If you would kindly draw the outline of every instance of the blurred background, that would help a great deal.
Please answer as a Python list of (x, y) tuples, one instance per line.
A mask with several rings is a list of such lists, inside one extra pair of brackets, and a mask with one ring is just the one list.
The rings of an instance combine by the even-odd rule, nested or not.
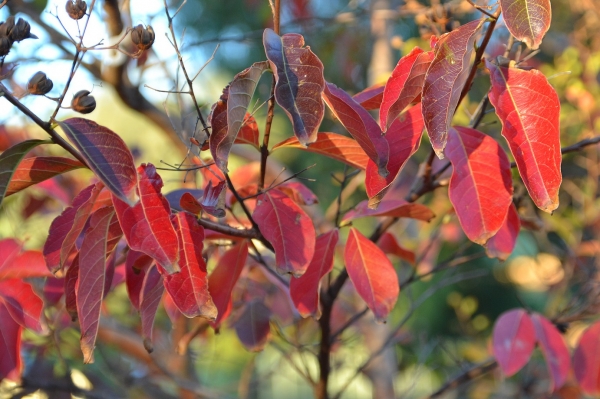
[[(402, 247), (415, 254), (415, 262), (391, 256), (402, 281), (443, 264), (448, 267), (401, 290), (400, 301), (386, 325), (376, 324), (370, 312), (342, 333), (333, 350), (331, 393), (344, 389), (341, 398), (385, 398), (386, 386), (391, 384), (397, 398), (423, 398), (453, 378), (491, 361), (490, 336), (494, 321), (506, 310), (520, 306), (542, 313), (562, 327), (568, 344), (574, 348), (580, 334), (598, 314), (599, 184), (598, 147), (592, 146), (564, 156), (560, 208), (551, 216), (536, 210), (515, 172), (515, 199), (523, 225), (514, 253), (504, 262), (486, 258), (484, 249), (469, 242), (463, 234), (443, 187), (421, 199), (438, 215), (430, 224), (407, 220), (396, 224), (391, 231)], [(313, 389), (303, 376), (317, 377), (318, 326), (314, 320), (302, 320), (292, 309), (283, 291), (258, 272), (248, 274), (243, 281), (263, 287), (272, 299), (271, 341), (261, 353), (249, 352), (238, 340), (234, 326), (227, 325), (217, 334), (200, 320), (170, 319), (161, 306), (156, 322), (155, 353), (149, 357), (140, 345), (138, 313), (130, 306), (124, 284), (116, 285), (106, 299), (95, 364), (83, 366), (79, 346), (79, 330), (58, 307), (48, 307), (47, 316), (55, 328), (50, 337), (24, 336), (26, 364), (23, 390), (5, 380), (0, 386), (0, 397), (18, 397), (35, 392), (36, 397), (71, 398), (71, 392), (60, 389), (73, 381), (84, 398), (170, 398), (183, 397), (248, 398), (311, 398)], [(177, 54), (166, 35), (169, 28), (162, 0), (98, 1), (84, 40), (87, 45), (116, 43), (127, 27), (150, 23), (156, 32), (155, 46), (140, 59), (131, 59), (113, 50), (89, 51), (76, 75), (67, 98), (81, 89), (92, 91), (99, 107), (88, 117), (120, 134), (132, 150), (138, 163), (175, 164), (188, 162), (189, 138), (197, 130), (193, 105), (188, 96), (167, 93), (183, 86)], [(353, 95), (373, 85), (385, 83), (398, 60), (416, 46), (429, 50), (429, 38), (480, 16), (467, 1), (379, 0), (283, 0), (282, 33), (300, 33), (325, 66), (325, 78)], [(192, 75), (204, 67), (194, 82), (194, 90), (205, 117), (235, 74), (264, 58), (262, 31), (273, 24), (268, 0), (188, 0), (173, 22), (185, 65)], [(552, 25), (538, 52), (523, 65), (543, 71), (561, 99), (561, 134), (563, 147), (600, 134), (599, 88), (600, 67), (600, 0), (554, 0)], [(11, 0), (0, 11), (0, 22), (13, 15), (27, 19), (39, 40), (21, 42), (7, 57), (0, 75), (16, 94), (24, 94), (29, 77), (41, 69), (55, 82), (51, 96), (59, 96), (68, 77), (73, 51), (58, 20), (74, 38), (81, 27), (65, 15), (64, 2)], [(0, 238), (15, 237), (34, 250), (42, 247), (51, 221), (89, 181), (91, 174), (77, 170), (7, 198), (0, 209)], [(584, 398), (573, 381), (552, 395), (545, 363), (538, 349), (528, 367), (507, 380), (496, 370), (448, 392), (446, 398)], [(307, 208), (317, 224), (335, 212), (340, 180), (347, 171), (342, 164), (307, 152), (282, 148), (269, 157), (270, 176), (290, 174), (316, 164), (301, 176), (315, 180), (304, 183), (319, 197), (319, 204)], [(26, 137), (42, 138), (46, 135), (6, 102), (0, 99), (0, 152)], [(481, 67), (469, 96), (458, 109), (454, 123), (466, 125), (489, 87), (488, 73)], [(402, 196), (410, 189), (421, 161), (428, 157), (428, 143), (424, 143), (403, 171), (390, 196)], [(365, 307), (348, 286), (339, 300), (334, 321), (339, 327)], [(268, 73), (261, 81), (253, 101), (258, 127), (263, 131), (271, 79)], [(166, 192), (181, 187), (202, 187), (201, 177), (178, 172), (162, 172)], [(362, 173), (350, 180), (342, 194), (345, 211), (366, 198)], [(258, 160), (260, 154), (250, 146), (235, 146), (230, 168), (233, 172)], [(270, 143), (275, 144), (293, 135), (287, 117), (277, 109)], [(486, 53), (492, 58), (505, 53), (509, 33), (500, 22)], [(47, 99), (29, 96), (21, 100), (44, 120), (52, 114), (55, 104)], [(497, 116), (491, 111), (479, 127), (504, 145)], [(328, 112), (320, 130), (347, 134)], [(376, 220), (361, 220), (354, 223), (367, 236), (375, 228)], [(391, 343), (363, 369), (356, 371), (390, 336)], [(512, 58), (528, 56), (515, 43), (510, 52)], [(334, 270), (339, 272), (344, 262), (338, 253)], [(69, 110), (62, 110), (57, 119), (74, 116)], [(172, 14), (181, 4), (169, 1), (168, 6)], [(128, 37), (121, 47), (131, 48)]]

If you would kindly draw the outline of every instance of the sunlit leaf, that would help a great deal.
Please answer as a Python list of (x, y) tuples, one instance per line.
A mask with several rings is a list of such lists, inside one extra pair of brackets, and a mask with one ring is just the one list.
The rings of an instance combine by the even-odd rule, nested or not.
[(80, 152), (90, 168), (105, 186), (117, 197), (132, 206), (137, 181), (137, 177), (133, 157), (125, 143), (118, 135), (107, 128), (87, 119), (79, 118), (72, 118), (58, 123), (61, 128), (69, 139)]
[(520, 219), (514, 204), (510, 206), (506, 220), (498, 232), (486, 242), (486, 252), (489, 257), (495, 257), (501, 260), (506, 260), (512, 252), (516, 244), (520, 228)]
[(46, 266), (45, 261), (41, 252), (31, 250), (21, 252), (21, 244), (12, 239), (0, 240), (0, 280), (19, 278), (19, 279), (31, 277), (49, 277), (51, 275)]
[(474, 129), (462, 127), (450, 128), (446, 153), (453, 167), (452, 175), (449, 186), (449, 197), (454, 207), (460, 223), (465, 233), (470, 240), (482, 245), (499, 230), (503, 225), (512, 202), (513, 187), (509, 161), (504, 151), (494, 139)]
[(6, 191), (6, 197), (7, 197), (26, 188), (66, 172), (85, 167), (85, 166), (78, 161), (73, 159), (61, 157), (30, 157), (22, 160), (16, 168)]
[(254, 117), (247, 112), (243, 123), (235, 140), (234, 144), (247, 144), (251, 145), (257, 149), (259, 149), (259, 132), (258, 125)]
[(217, 310), (208, 291), (208, 286), (206, 264), (202, 255), (204, 234), (204, 230), (197, 222), (195, 217), (188, 213), (180, 212), (173, 219), (176, 229), (179, 242), (179, 273), (163, 275), (165, 288), (178, 308), (185, 316), (190, 318), (200, 316), (213, 320), (217, 318)]
[(139, 310), (140, 304), (140, 294), (142, 289), (145, 276), (148, 269), (154, 261), (151, 257), (140, 252), (130, 250), (127, 254), (125, 265), (125, 281), (128, 295), (131, 303), (136, 310)]
[(220, 324), (225, 320), (231, 311), (232, 303), (232, 295), (233, 289), (239, 278), (247, 259), (248, 253), (248, 245), (246, 241), (241, 241), (236, 245), (225, 253), (219, 260), (217, 265), (208, 278), (208, 288), (218, 312), (217, 318), (213, 323), (214, 328), (219, 328)]
[(377, 246), (386, 254), (392, 254), (412, 264), (415, 264), (415, 253), (411, 251), (406, 249), (399, 245), (395, 237), (389, 232), (385, 232), (380, 238), (377, 242)]
[(282, 273), (291, 273), (297, 277), (301, 276), (306, 270), (314, 254), (316, 234), (311, 218), (295, 203), (281, 191), (271, 190), (259, 196), (257, 205), (253, 217), (263, 235), (275, 248), (276, 268)]
[(364, 108), (367, 110), (372, 110), (379, 109), (381, 105), (383, 98), (383, 93), (386, 86), (380, 83), (372, 86), (354, 95), (352, 98)]
[(275, 100), (283, 108), (293, 124), (294, 133), (301, 144), (305, 146), (315, 141), (318, 129), (324, 116), (324, 105), (321, 97), (325, 84), (323, 73), (323, 65), (317, 56), (305, 45), (304, 38), (298, 34), (287, 34), (280, 36), (270, 29), (265, 29), (263, 36), (263, 43), (267, 57), (274, 73), (276, 82), (275, 91)]
[(313, 205), (319, 203), (318, 198), (310, 189), (300, 182), (289, 181), (277, 186), (276, 189), (283, 192), (288, 196), (295, 202), (300, 205)]
[(378, 172), (377, 167), (373, 161), (369, 160), (366, 171), (365, 184), (370, 207), (377, 207), (391, 186), (410, 157), (418, 150), (423, 132), (424, 124), (421, 112), (421, 105), (417, 104), (393, 122), (387, 132), (385, 138), (388, 142), (390, 153), (387, 169), (389, 173), (385, 178), (380, 176)]
[(476, 37), (483, 24), (484, 20), (476, 20), (463, 25), (452, 31), (441, 36), (435, 45), (435, 56), (426, 74), (422, 94), (422, 112), (428, 134), (433, 147), (438, 157), (442, 158), (453, 116), (457, 107), (462, 92), (470, 71), (470, 61)]
[(346, 213), (342, 220), (342, 224), (346, 224), (351, 221), (360, 218), (366, 217), (381, 216), (402, 217), (415, 219), (428, 222), (436, 216), (427, 206), (416, 203), (410, 203), (405, 200), (393, 199), (381, 201), (377, 209), (370, 209), (368, 201), (362, 201), (352, 210)]
[(502, 123), (502, 135), (506, 138), (524, 183), (535, 204), (541, 209), (550, 213), (556, 209), (559, 203), (558, 192), (562, 180), (561, 169), (560, 126), (559, 120), (560, 102), (556, 92), (542, 73), (534, 69), (527, 71), (516, 68), (499, 67), (489, 62), (485, 62), (491, 74), (492, 88), (488, 96)]
[(377, 165), (378, 173), (382, 176), (387, 176), (388, 172), (386, 168), (389, 156), (389, 146), (379, 126), (367, 110), (359, 104), (347, 93), (333, 84), (327, 83), (323, 95), (325, 101), (336, 117), (357, 142), (371, 160)]
[(384, 253), (375, 244), (365, 237), (355, 228), (351, 226), (345, 250), (344, 257), (348, 274), (357, 292), (374, 314), (377, 321), (384, 321), (387, 317), (397, 301), (400, 289), (397, 274), (392, 264)]
[(8, 279), (0, 281), (0, 301), (6, 308), (8, 312), (14, 321), (23, 327), (41, 333), (45, 332), (45, 327), (40, 320), (43, 308), (43, 300), (37, 296), (30, 284), (20, 279)]
[(500, 0), (500, 4), (506, 26), (515, 39), (523, 42), (530, 48), (537, 49), (541, 43), (544, 36), (550, 27), (551, 19), (551, 4), (550, 0)]
[(297, 148), (306, 151), (323, 155), (337, 160), (357, 169), (365, 169), (369, 158), (356, 140), (334, 133), (321, 133), (317, 134), (317, 140), (309, 146), (305, 147), (301, 145), (295, 136), (277, 144), (273, 147), (272, 151), (282, 148)]
[(320, 297), (320, 284), (321, 278), (329, 273), (333, 268), (333, 263), (335, 250), (339, 237), (339, 233), (337, 228), (317, 237), (314, 256), (305, 274), (298, 278), (291, 278), (289, 290), (292, 300), (296, 308), (302, 317), (312, 316), (319, 320), (321, 312), (319, 301)]
[(503, 373), (507, 376), (511, 376), (518, 372), (529, 360), (535, 346), (536, 338), (534, 325), (526, 311), (522, 309), (513, 309), (502, 314), (495, 323), (492, 340), (494, 355)]
[(140, 201), (131, 207), (113, 196), (114, 204), (120, 224), (128, 244), (131, 249), (147, 254), (157, 261), (169, 273), (176, 273), (179, 269), (177, 262), (179, 258), (179, 250), (176, 232), (171, 223), (169, 202), (160, 194), (163, 183), (154, 166), (150, 164), (143, 164), (138, 168), (139, 176), (138, 188)]

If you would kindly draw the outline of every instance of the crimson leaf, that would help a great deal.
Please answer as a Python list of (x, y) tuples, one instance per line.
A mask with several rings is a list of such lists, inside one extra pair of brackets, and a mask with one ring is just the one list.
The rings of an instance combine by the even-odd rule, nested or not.
[(494, 354), (502, 372), (507, 376), (511, 376), (517, 372), (529, 361), (536, 342), (534, 325), (526, 311), (522, 309), (515, 309), (503, 313), (496, 321), (494, 328), (492, 341)]
[(46, 180), (60, 174), (68, 172), (85, 166), (78, 161), (69, 158), (61, 157), (30, 157), (22, 160), (14, 172), (6, 191), (6, 197), (7, 197), (28, 187)]
[(164, 291), (163, 278), (155, 266), (151, 266), (148, 270), (144, 278), (139, 298), (143, 343), (146, 350), (150, 353), (153, 351), (152, 336), (154, 321), (158, 307)]
[(505, 22), (506, 26), (511, 34), (518, 40), (523, 42), (529, 47), (533, 49), (537, 49), (541, 43), (544, 36), (550, 27), (551, 17), (551, 4), (550, 0), (500, 0), (500, 4)]

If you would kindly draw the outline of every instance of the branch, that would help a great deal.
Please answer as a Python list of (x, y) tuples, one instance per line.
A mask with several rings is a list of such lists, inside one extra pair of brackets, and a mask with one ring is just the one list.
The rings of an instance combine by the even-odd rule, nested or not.
[(498, 367), (498, 363), (492, 359), (484, 362), (475, 366), (451, 380), (446, 382), (443, 386), (430, 395), (422, 399), (433, 399), (439, 397), (448, 391), (458, 387), (460, 385), (470, 381), (476, 378), (494, 370)]
[(252, 229), (239, 229), (226, 225), (221, 224), (202, 218), (197, 219), (199, 225), (203, 226), (203, 227), (217, 232), (236, 237), (254, 239), (260, 239), (261, 237), (256, 230)]

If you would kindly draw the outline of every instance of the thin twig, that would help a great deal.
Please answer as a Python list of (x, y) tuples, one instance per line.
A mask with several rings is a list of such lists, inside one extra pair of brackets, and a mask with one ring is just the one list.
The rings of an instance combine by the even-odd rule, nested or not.
[(446, 382), (443, 386), (430, 395), (422, 399), (434, 399), (439, 397), (448, 391), (454, 389), (460, 385), (470, 381), (476, 378), (494, 370), (498, 367), (498, 363), (495, 360), (491, 359), (479, 364), (474, 366), (451, 380)]

